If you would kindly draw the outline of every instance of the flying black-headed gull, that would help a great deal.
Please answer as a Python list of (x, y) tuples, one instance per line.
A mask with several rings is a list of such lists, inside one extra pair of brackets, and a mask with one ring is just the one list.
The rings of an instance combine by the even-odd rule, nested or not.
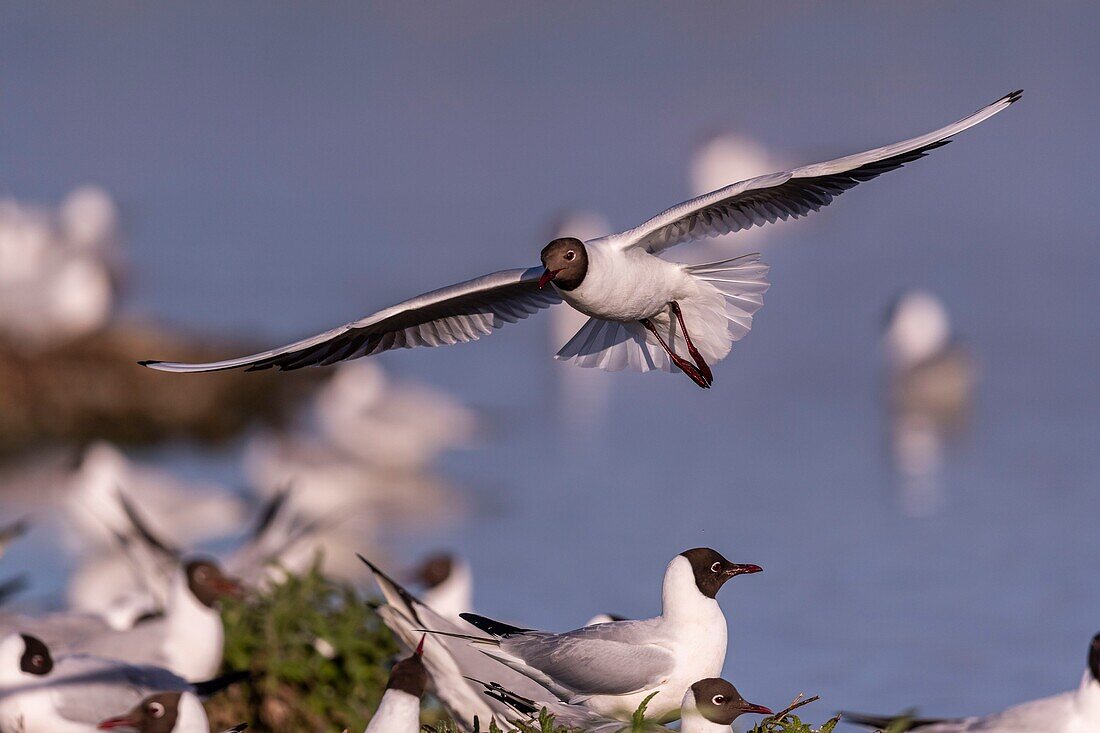
[(484, 727), (494, 720), (501, 727), (507, 729), (513, 709), (501, 700), (487, 698), (470, 678), (499, 682), (516, 693), (535, 699), (554, 697), (549, 691), (502, 663), (483, 654), (460, 637), (475, 632), (467, 622), (444, 617), (425, 604), (367, 559), (359, 556), (372, 572), (386, 602), (377, 609), (377, 614), (409, 650), (417, 648), (424, 637), (424, 629), (434, 634), (421, 648), (423, 661), (428, 670), (433, 691), (457, 725), (464, 730), (472, 732), (475, 716)]
[(52, 655), (46, 644), (36, 637), (19, 633), (9, 635), (0, 640), (0, 730), (27, 733), (61, 733), (94, 730), (98, 722), (109, 716), (116, 715), (139, 703), (146, 696), (161, 692), (187, 693), (206, 697), (241, 679), (244, 674), (234, 673), (194, 685), (164, 668), (131, 665), (115, 660), (86, 655)]
[[(773, 715), (769, 708), (746, 701), (732, 684), (722, 678), (710, 678), (694, 682), (682, 698), (680, 713), (680, 733), (727, 733), (734, 720), (746, 713)], [(542, 708), (553, 714), (555, 724), (590, 733), (615, 733), (632, 730), (632, 723), (603, 716), (585, 707), (556, 700), (531, 700), (518, 695), (496, 683), (482, 683), (488, 696), (504, 702), (513, 708), (523, 722), (536, 725)], [(644, 729), (659, 733), (664, 733), (671, 730), (662, 726), (648, 726)]]
[(603, 715), (629, 721), (638, 706), (649, 694), (658, 693), (649, 703), (647, 714), (659, 722), (676, 719), (684, 693), (698, 680), (718, 676), (725, 662), (727, 643), (727, 621), (715, 597), (722, 586), (732, 577), (762, 571), (758, 565), (732, 563), (711, 548), (696, 548), (683, 552), (670, 562), (664, 575), (661, 615), (650, 619), (607, 622), (559, 634), (520, 628), (472, 614), (462, 614), (463, 618), (489, 636), (466, 636), (473, 646), (536, 681), (563, 701), (583, 705)]
[[(709, 365), (727, 356), (733, 342), (747, 335), (767, 287), (767, 268), (755, 254), (696, 266), (663, 260), (659, 254), (675, 245), (804, 215), (822, 208), (847, 189), (921, 157), (956, 134), (995, 115), (1020, 98), (1021, 92), (1013, 92), (958, 122), (913, 139), (831, 161), (749, 179), (677, 205), (634, 228), (586, 242), (567, 237), (551, 241), (541, 252), (542, 267), (501, 271), (421, 295), (319, 335), (261, 353), (225, 361), (197, 364), (145, 361), (141, 364), (166, 371), (199, 372), (244, 367), (250, 369), (293, 369), (371, 355), (394, 348), (443, 345), (472, 340), (563, 300), (590, 319), (556, 356), (582, 366), (614, 371), (629, 368), (639, 371), (680, 369), (701, 387), (708, 388), (714, 379)], [(690, 361), (678, 352), (685, 348)]]
[(377, 709), (366, 726), (365, 733), (417, 733), (420, 729), (420, 704), (429, 682), (429, 674), (422, 657), (425, 638), (422, 637), (419, 645), (412, 654), (396, 663), (391, 670), (384, 694)]
[[(1100, 633), (1091, 640), (1088, 652), (1086, 670), (1077, 689), (1020, 704), (989, 716), (948, 720), (910, 719), (904, 729), (924, 733), (1074, 733), (1094, 733), (1100, 730)], [(843, 712), (843, 719), (849, 722), (875, 728), (886, 729), (896, 721), (888, 716), (877, 716)]]

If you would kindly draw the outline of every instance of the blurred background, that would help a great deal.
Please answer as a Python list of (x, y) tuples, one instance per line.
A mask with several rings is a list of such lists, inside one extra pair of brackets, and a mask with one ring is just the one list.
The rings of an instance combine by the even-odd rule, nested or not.
[[(751, 699), (778, 707), (800, 690), (821, 695), (827, 707), (979, 714), (1076, 685), (1087, 641), (1100, 627), (1100, 340), (1097, 336), (1100, 210), (1095, 203), (1099, 7), (1086, 3), (489, 4), (45, 3), (6, 4), (0, 28), (0, 487), (4, 521), (30, 517), (33, 529), (0, 560), (0, 577), (33, 568), (21, 606), (58, 606), (101, 588), (114, 559), (94, 515), (97, 493), (121, 486), (178, 543), (215, 550), (230, 546), (262, 499), (290, 484), (302, 516), (340, 518), (322, 542), (335, 571), (364, 582), (352, 552), (375, 553), (397, 567), (440, 547), (457, 551), (472, 567), (477, 610), (539, 628), (570, 629), (600, 611), (639, 617), (658, 611), (661, 570), (677, 551), (704, 544), (767, 572), (732, 584), (721, 597), (732, 627), (726, 675)], [(586, 372), (550, 359), (572, 332), (568, 313), (546, 312), (472, 345), (386, 354), (345, 368), (296, 374), (165, 375), (138, 369), (136, 358), (227, 357), (313, 334), (429, 289), (491, 271), (537, 264), (539, 248), (559, 233), (592, 237), (626, 228), (685, 198), (746, 177), (866, 149), (934, 130), (1021, 86), (1023, 102), (922, 160), (853, 191), (812, 217), (669, 252), (680, 261), (763, 251), (773, 283), (752, 331), (716, 369), (716, 388), (705, 393), (678, 375)]]

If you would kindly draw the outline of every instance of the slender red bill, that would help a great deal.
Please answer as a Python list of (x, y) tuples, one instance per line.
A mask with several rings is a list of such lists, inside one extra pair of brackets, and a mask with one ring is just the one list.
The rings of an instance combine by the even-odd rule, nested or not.
[(101, 721), (97, 726), (97, 728), (103, 730), (126, 727), (134, 728), (137, 727), (135, 722), (126, 717), (116, 717)]
[(746, 712), (767, 715), (773, 715), (773, 711), (765, 706), (748, 703), (745, 704), (744, 711)]
[(542, 289), (549, 283), (550, 283), (560, 270), (551, 270), (547, 269), (540, 278), (538, 282), (538, 288)]

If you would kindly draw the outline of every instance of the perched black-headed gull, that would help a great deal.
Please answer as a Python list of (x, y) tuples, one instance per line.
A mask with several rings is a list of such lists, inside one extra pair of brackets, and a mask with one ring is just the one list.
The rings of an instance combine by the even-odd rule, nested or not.
[(216, 607), (221, 598), (241, 593), (239, 583), (224, 575), (215, 562), (197, 558), (185, 564), (173, 577), (164, 615), (138, 623), (130, 629), (120, 630), (111, 629), (101, 619), (84, 615), (60, 613), (38, 618), (14, 615), (5, 616), (0, 623), (0, 633), (27, 632), (44, 639), (56, 652), (68, 654), (86, 653), (137, 664), (153, 665), (166, 668), (186, 679), (193, 680), (209, 678), (220, 668), (223, 656), (224, 634), (220, 613)]
[[(130, 665), (116, 660), (80, 654), (54, 656), (42, 640), (28, 634), (11, 634), (0, 640), (0, 730), (27, 733), (90, 732), (105, 718), (118, 714), (137, 704), (146, 696), (163, 692), (208, 696), (241, 679), (244, 675), (232, 674), (204, 682), (192, 684), (162, 667)], [(196, 698), (195, 705), (201, 708)]]
[[(505, 729), (512, 714), (510, 706), (499, 700), (486, 697), (470, 678), (499, 682), (518, 694), (537, 699), (554, 697), (549, 691), (499, 661), (490, 658), (471, 646), (461, 637), (477, 631), (466, 622), (445, 617), (418, 599), (393, 579), (365, 558), (358, 556), (372, 572), (386, 602), (377, 609), (377, 614), (408, 649), (419, 648), (428, 671), (433, 692), (459, 727), (472, 732), (475, 716), (484, 727), (494, 720)], [(425, 630), (431, 631), (434, 636), (421, 646)]]
[[(1020, 704), (989, 716), (948, 720), (938, 719), (908, 719), (907, 727), (901, 729), (929, 733), (1094, 733), (1100, 730), (1100, 633), (1091, 639), (1087, 659), (1087, 668), (1077, 689)], [(890, 716), (878, 716), (855, 713), (843, 713), (843, 720), (873, 728), (886, 729), (896, 722)]]
[(421, 700), (427, 688), (429, 676), (422, 658), (424, 641), (423, 636), (420, 643), (412, 655), (396, 663), (391, 670), (385, 691), (378, 707), (365, 729), (365, 733), (417, 733), (420, 729), (420, 710)]
[[(709, 678), (695, 682), (683, 696), (680, 709), (680, 733), (728, 733), (732, 724), (740, 715), (748, 713), (772, 715), (770, 708), (747, 702), (732, 684), (722, 678)], [(518, 715), (517, 720), (536, 725), (542, 708), (553, 714), (555, 724), (590, 733), (616, 733), (633, 730), (631, 723), (603, 716), (585, 707), (556, 700), (533, 700), (517, 695), (499, 684), (482, 682), (488, 696), (502, 701), (512, 707)], [(672, 730), (661, 726), (646, 726), (646, 730), (662, 733)]]
[(680, 703), (688, 688), (700, 679), (719, 676), (726, 658), (727, 622), (715, 596), (729, 578), (762, 571), (758, 565), (732, 563), (711, 548), (696, 548), (681, 553), (669, 563), (663, 582), (661, 615), (650, 619), (609, 622), (561, 633), (543, 632), (513, 626), (472, 614), (461, 616), (489, 637), (467, 636), (468, 640), (487, 655), (524, 674), (565, 702), (581, 704), (605, 716), (629, 720), (640, 703), (651, 694), (658, 693), (649, 703), (647, 714), (659, 722), (675, 719), (679, 715)]
[(556, 356), (580, 365), (613, 371), (629, 368), (639, 371), (680, 369), (705, 389), (714, 381), (710, 365), (726, 356), (733, 342), (747, 334), (767, 288), (767, 268), (755, 254), (701, 265), (687, 265), (662, 259), (658, 255), (672, 246), (814, 212), (851, 187), (924, 156), (954, 135), (993, 116), (1020, 98), (1021, 92), (1014, 92), (960, 121), (920, 137), (835, 160), (749, 179), (682, 203), (629, 230), (585, 242), (568, 237), (553, 240), (541, 251), (542, 267), (502, 271), (430, 292), (324, 333), (282, 347), (236, 359), (198, 364), (143, 361), (144, 365), (167, 371), (198, 372), (238, 368), (287, 370), (376, 354), (390, 349), (451, 344), (474, 339), (563, 300), (590, 319)]
[(457, 622), (461, 613), (472, 611), (473, 581), (471, 568), (465, 560), (450, 552), (438, 552), (425, 557), (413, 570), (409, 576), (424, 588), (420, 599), (434, 611)]
[[(163, 692), (148, 696), (125, 714), (102, 720), (96, 727), (100, 730), (122, 728), (135, 730), (141, 733), (209, 733), (209, 724), (204, 708), (198, 699), (190, 693), (172, 692)], [(244, 730), (239, 727), (233, 730)]]

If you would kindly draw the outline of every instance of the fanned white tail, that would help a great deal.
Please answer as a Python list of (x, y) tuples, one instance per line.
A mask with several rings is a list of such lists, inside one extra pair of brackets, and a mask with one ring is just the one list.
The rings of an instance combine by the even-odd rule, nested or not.
[[(714, 364), (728, 355), (733, 342), (742, 339), (751, 329), (753, 314), (762, 307), (764, 294), (769, 286), (767, 275), (769, 267), (760, 260), (760, 254), (750, 254), (717, 262), (694, 265), (682, 265), (684, 272), (691, 277), (696, 286), (696, 293), (679, 301), (685, 323), (694, 344), (709, 364)], [(615, 371), (626, 369), (642, 372), (658, 369), (669, 372), (677, 371), (657, 340), (639, 322), (620, 322), (591, 318), (556, 355), (556, 359), (572, 361), (577, 366)], [(674, 351), (687, 359), (688, 355), (677, 320), (666, 310), (650, 319)]]

